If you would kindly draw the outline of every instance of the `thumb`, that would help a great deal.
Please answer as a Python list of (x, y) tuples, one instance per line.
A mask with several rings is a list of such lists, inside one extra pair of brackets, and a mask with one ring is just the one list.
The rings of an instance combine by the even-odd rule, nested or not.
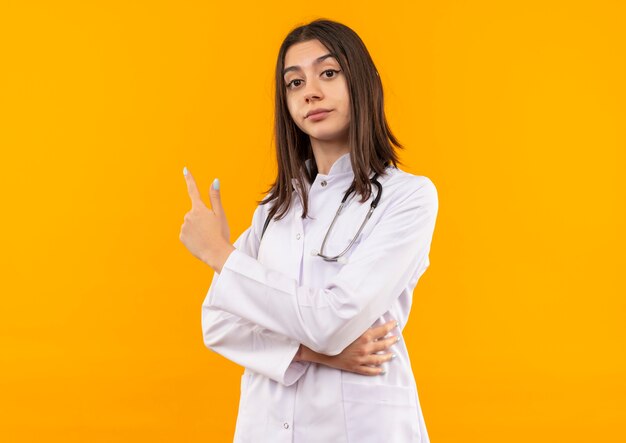
[(230, 232), (226, 215), (223, 208), (221, 200), (220, 185), (218, 178), (216, 178), (213, 183), (209, 192), (212, 209), (214, 213), (218, 216), (221, 222), (221, 228), (223, 237), (230, 243)]
[(224, 213), (221, 200), (220, 187), (220, 183), (217, 177), (213, 182), (209, 193), (212, 209), (216, 214), (221, 215)]

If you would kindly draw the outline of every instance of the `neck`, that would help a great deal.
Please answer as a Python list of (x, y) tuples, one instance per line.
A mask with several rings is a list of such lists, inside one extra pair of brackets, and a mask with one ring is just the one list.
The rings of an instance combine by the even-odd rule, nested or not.
[(313, 139), (311, 139), (311, 145), (317, 168), (319, 174), (326, 175), (329, 173), (330, 169), (337, 159), (343, 155), (352, 151), (346, 142), (328, 141), (324, 141)]

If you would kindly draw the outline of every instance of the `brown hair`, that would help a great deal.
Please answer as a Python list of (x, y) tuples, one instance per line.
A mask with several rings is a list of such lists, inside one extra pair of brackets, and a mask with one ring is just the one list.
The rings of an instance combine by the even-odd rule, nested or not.
[[(317, 39), (334, 55), (346, 77), (351, 105), (350, 110), (349, 141), (351, 162), (355, 177), (353, 184), (356, 193), (361, 195), (361, 204), (368, 200), (372, 191), (369, 176), (371, 170), (384, 176), (386, 164), (392, 163), (395, 168), (400, 161), (393, 146), (404, 149), (391, 132), (384, 113), (383, 88), (378, 73), (367, 49), (358, 35), (350, 28), (340, 23), (324, 19), (319, 19), (293, 29), (286, 37), (279, 50), (275, 73), (275, 110), (274, 133), (278, 166), (277, 178), (268, 190), (269, 194), (259, 205), (275, 201), (269, 212), (268, 220), (277, 214), (276, 220), (284, 218), (292, 203), (292, 178), (296, 179), (302, 192), (303, 218), (308, 214), (308, 193), (303, 180), (311, 184), (318, 173), (309, 138), (294, 122), (288, 110), (283, 72), (286, 52), (293, 44)], [(305, 166), (306, 159), (312, 159), (310, 173)]]

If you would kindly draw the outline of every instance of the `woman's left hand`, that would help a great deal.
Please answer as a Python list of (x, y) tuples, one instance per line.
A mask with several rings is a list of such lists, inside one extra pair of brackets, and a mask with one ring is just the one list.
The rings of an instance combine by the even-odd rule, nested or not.
[(188, 250), (196, 257), (206, 263), (219, 273), (230, 252), (235, 248), (230, 244), (230, 232), (220, 196), (220, 191), (211, 186), (210, 193), (210, 200), (212, 208), (208, 208), (204, 203), (191, 172), (186, 169), (185, 177), (192, 206), (191, 210), (185, 214), (179, 238)]
[(340, 353), (334, 356), (330, 356), (318, 353), (301, 344), (293, 361), (309, 361), (342, 370), (352, 372), (363, 375), (380, 375), (386, 373), (384, 369), (380, 366), (395, 357), (394, 352), (388, 352), (384, 354), (378, 354), (381, 352), (386, 351), (399, 340), (399, 336), (386, 337), (393, 329), (397, 327), (397, 322), (393, 320), (380, 326), (370, 328)]

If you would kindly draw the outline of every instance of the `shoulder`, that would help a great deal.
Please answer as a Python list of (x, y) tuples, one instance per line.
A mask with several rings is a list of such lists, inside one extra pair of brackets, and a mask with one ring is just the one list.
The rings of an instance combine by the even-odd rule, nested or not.
[(418, 201), (422, 203), (437, 207), (438, 203), (438, 192), (434, 183), (429, 177), (422, 175), (415, 175), (397, 168), (389, 168), (388, 173), (385, 177), (383, 185), (384, 191), (389, 194), (389, 199), (394, 201), (394, 205), (409, 201)]

